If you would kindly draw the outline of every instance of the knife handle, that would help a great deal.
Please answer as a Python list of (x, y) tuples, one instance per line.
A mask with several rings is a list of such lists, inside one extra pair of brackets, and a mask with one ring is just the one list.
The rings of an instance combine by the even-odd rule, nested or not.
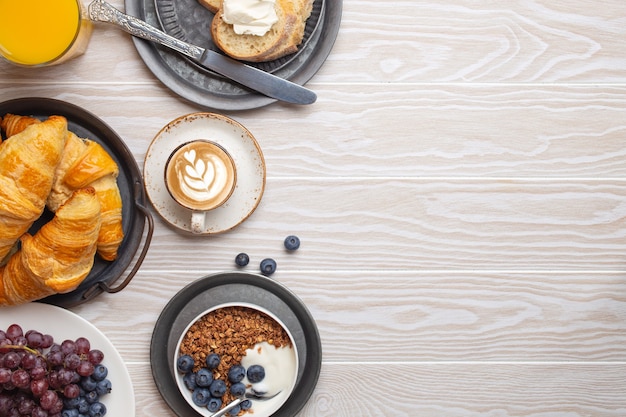
[(103, 0), (94, 0), (88, 5), (89, 18), (93, 21), (111, 23), (116, 25), (132, 35), (138, 37), (151, 41), (156, 42), (196, 59), (200, 58), (204, 51), (202, 48), (186, 43), (161, 31), (141, 20), (123, 13), (105, 1)]

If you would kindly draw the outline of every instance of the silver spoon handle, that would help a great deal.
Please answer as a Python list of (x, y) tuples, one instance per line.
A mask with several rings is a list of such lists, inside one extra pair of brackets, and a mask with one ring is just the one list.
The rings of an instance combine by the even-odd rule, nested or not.
[(105, 1), (103, 0), (94, 0), (88, 5), (89, 18), (93, 21), (111, 23), (116, 25), (132, 35), (138, 37), (164, 45), (184, 54), (197, 59), (201, 57), (204, 51), (202, 48), (186, 43), (159, 30), (141, 20), (123, 13)]
[(220, 417), (224, 415), (240, 403), (242, 402), (242, 398), (236, 398), (236, 399), (229, 403), (223, 408), (217, 412), (211, 415), (210, 417)]

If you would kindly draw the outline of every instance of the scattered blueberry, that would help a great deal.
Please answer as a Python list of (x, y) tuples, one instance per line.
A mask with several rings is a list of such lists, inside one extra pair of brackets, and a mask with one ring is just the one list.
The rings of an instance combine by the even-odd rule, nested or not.
[(247, 372), (247, 376), (248, 380), (252, 383), (257, 383), (263, 380), (265, 376), (265, 372), (264, 368), (260, 365), (253, 365), (248, 368)]
[(225, 382), (222, 380), (217, 379), (212, 382), (209, 388), (209, 390), (212, 396), (218, 398), (222, 397), (225, 393), (227, 389)]
[(276, 261), (274, 259), (270, 258), (266, 258), (261, 261), (260, 265), (260, 269), (262, 274), (268, 276), (272, 274), (276, 271), (277, 267)]
[(204, 407), (208, 405), (211, 398), (211, 395), (208, 389), (204, 388), (199, 388), (195, 390), (194, 390), (192, 394), (192, 399), (194, 403), (195, 404), (200, 407)]
[(200, 387), (208, 387), (212, 384), (213, 380), (213, 374), (210, 370), (206, 368), (201, 368), (196, 374), (196, 384)]
[(207, 407), (208, 411), (213, 412), (213, 413), (217, 411), (221, 408), (222, 404), (222, 400), (219, 398), (217, 398), (211, 397), (207, 405)]
[(240, 365), (234, 365), (229, 369), (228, 374), (228, 380), (232, 383), (237, 383), (241, 381), (242, 381), (245, 376), (246, 372), (244, 367)]
[(298, 249), (300, 246), (300, 240), (297, 236), (293, 235), (290, 235), (285, 238), (284, 243), (285, 248), (290, 251), (294, 251)]
[(219, 366), (220, 360), (220, 356), (214, 353), (212, 353), (207, 356), (206, 361), (207, 367), (210, 369), (215, 369)]
[(194, 363), (194, 359), (189, 355), (181, 355), (177, 360), (177, 368), (180, 372), (184, 373), (188, 373), (189, 372), (193, 369)]
[(246, 387), (244, 383), (240, 382), (234, 384), (232, 384), (230, 388), (230, 390), (231, 394), (237, 397), (240, 397), (244, 395), (246, 391)]
[(249, 261), (249, 256), (245, 253), (240, 253), (236, 256), (235, 261), (236, 265), (240, 267), (244, 267), (244, 266), (248, 265)]

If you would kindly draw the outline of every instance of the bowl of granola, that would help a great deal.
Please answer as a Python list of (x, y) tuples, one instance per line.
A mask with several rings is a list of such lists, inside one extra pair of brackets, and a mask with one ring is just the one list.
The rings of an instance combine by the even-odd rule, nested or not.
[(258, 417), (268, 417), (275, 413), (287, 400), (294, 389), (298, 373), (298, 357), (296, 344), (288, 328), (270, 311), (257, 305), (246, 303), (225, 303), (210, 308), (195, 317), (184, 330), (178, 342), (173, 363), (178, 388), (189, 405), (201, 415), (210, 416), (220, 411), (227, 416), (244, 416), (248, 414)]

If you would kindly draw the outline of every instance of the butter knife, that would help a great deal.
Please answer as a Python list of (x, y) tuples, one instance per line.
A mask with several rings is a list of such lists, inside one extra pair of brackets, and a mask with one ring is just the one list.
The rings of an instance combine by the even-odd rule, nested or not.
[(112, 23), (134, 36), (158, 43), (188, 56), (201, 65), (238, 83), (265, 95), (271, 98), (295, 104), (312, 104), (318, 99), (314, 92), (304, 87), (261, 70), (245, 64), (211, 50), (187, 43), (165, 33), (137, 18), (123, 13), (103, 0), (93, 0), (88, 7), (89, 18), (93, 21)]

